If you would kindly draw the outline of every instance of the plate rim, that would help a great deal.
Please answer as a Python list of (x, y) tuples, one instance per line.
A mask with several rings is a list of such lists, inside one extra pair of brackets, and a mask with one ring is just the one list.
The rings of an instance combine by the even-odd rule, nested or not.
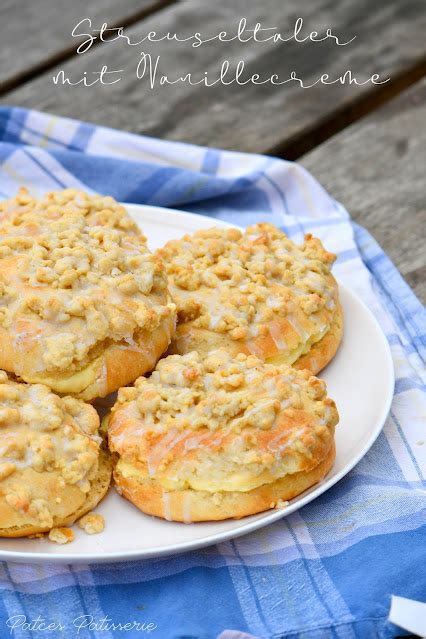
[[(353, 291), (345, 285), (338, 282), (339, 287), (350, 297), (361, 306), (375, 326), (382, 342), (383, 349), (387, 362), (388, 384), (386, 400), (383, 405), (375, 426), (366, 442), (357, 453), (341, 470), (331, 477), (323, 479), (314, 489), (296, 502), (281, 510), (277, 510), (266, 515), (267, 519), (262, 517), (238, 528), (212, 534), (194, 541), (190, 540), (173, 545), (155, 547), (148, 550), (136, 550), (112, 552), (101, 552), (95, 557), (94, 553), (56, 553), (34, 552), (0, 550), (0, 560), (21, 563), (91, 564), (112, 563), (158, 558), (183, 554), (243, 536), (273, 523), (303, 507), (323, 494), (349, 473), (361, 460), (374, 444), (384, 426), (387, 417), (389, 413), (394, 395), (395, 377), (394, 366), (390, 346), (376, 318), (361, 298)], [(126, 207), (140, 209), (150, 209), (154, 212), (165, 211), (173, 214), (177, 219), (184, 217), (195, 220), (211, 220), (211, 226), (218, 226), (234, 228), (242, 228), (236, 225), (214, 218), (175, 209), (130, 203), (121, 203)], [(316, 496), (311, 497), (314, 491)]]

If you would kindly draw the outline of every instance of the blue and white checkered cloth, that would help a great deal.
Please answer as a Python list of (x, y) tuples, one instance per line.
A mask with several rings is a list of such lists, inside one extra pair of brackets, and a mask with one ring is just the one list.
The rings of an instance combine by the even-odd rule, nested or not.
[[(244, 632), (262, 638), (352, 639), (389, 638), (402, 633), (386, 622), (391, 593), (418, 600), (426, 600), (425, 472), (426, 462), (424, 353), (426, 336), (424, 309), (383, 252), (367, 232), (352, 223), (349, 216), (300, 165), (268, 157), (221, 151), (142, 137), (19, 108), (1, 108), (0, 113), (0, 198), (13, 197), (19, 185), (27, 185), (34, 193), (71, 187), (108, 194), (122, 201), (178, 208), (243, 225), (266, 220), (283, 227), (298, 242), (307, 230), (319, 236), (338, 257), (334, 274), (359, 294), (376, 316), (390, 343), (396, 371), (396, 388), (390, 416), (372, 449), (350, 474), (325, 494), (301, 510), (253, 534), (203, 550), (170, 558), (110, 565), (70, 566), (1, 564), (0, 638), (8, 636), (7, 618), (24, 615), (29, 623), (40, 615), (46, 621), (64, 625), (66, 630), (40, 631), (26, 629), (23, 624), (13, 632), (17, 639), (32, 637), (131, 638), (148, 634), (159, 639), (205, 639), (242, 637)], [(101, 630), (104, 616), (115, 622), (146, 621), (158, 626), (150, 631)], [(83, 615), (92, 615), (98, 629), (77, 631), (71, 621)]]

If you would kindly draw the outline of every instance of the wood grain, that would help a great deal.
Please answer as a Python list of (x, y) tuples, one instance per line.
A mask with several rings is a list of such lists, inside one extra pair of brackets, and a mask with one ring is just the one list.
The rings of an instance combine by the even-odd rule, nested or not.
[(137, 3), (132, 0), (63, 0), (3, 0), (0, 4), (0, 93), (21, 83), (31, 76), (31, 72), (37, 73), (48, 67), (51, 61), (58, 62), (74, 55), (80, 40), (72, 37), (71, 33), (75, 25), (84, 17), (90, 17), (94, 26), (100, 27), (103, 22), (114, 24), (131, 23), (150, 11), (166, 4), (160, 0), (141, 0)]
[(135, 70), (141, 49), (161, 56), (160, 68), (172, 77), (191, 72), (198, 78), (205, 72), (217, 74), (221, 61), (227, 58), (233, 65), (243, 58), (250, 74), (256, 72), (263, 77), (276, 73), (287, 79), (293, 69), (308, 84), (326, 73), (335, 78), (350, 68), (361, 81), (378, 72), (383, 79), (413, 67), (424, 53), (424, 35), (426, 19), (422, 0), (341, 0), (337, 3), (332, 0), (285, 0), (265, 0), (261, 3), (250, 0), (220, 0), (208, 4), (199, 0), (189, 0), (168, 8), (129, 29), (128, 35), (136, 40), (151, 30), (188, 35), (200, 30), (205, 36), (216, 34), (223, 29), (235, 32), (239, 19), (244, 15), (252, 28), (258, 20), (265, 26), (274, 26), (285, 35), (290, 35), (297, 17), (304, 17), (304, 33), (329, 27), (345, 41), (356, 35), (355, 42), (339, 48), (329, 40), (321, 43), (294, 43), (268, 44), (231, 42), (220, 44), (216, 41), (195, 49), (184, 43), (166, 42), (140, 47), (130, 47), (121, 42), (107, 43), (60, 66), (70, 78), (76, 80), (86, 71), (99, 70), (106, 63), (110, 69), (123, 69), (122, 78), (116, 85), (87, 87), (54, 86), (51, 72), (8, 94), (3, 101), (50, 111), (154, 136), (246, 151), (265, 152), (286, 141), (291, 141), (335, 113), (375, 90), (372, 86), (322, 85), (307, 90), (291, 84), (280, 86), (218, 86), (209, 88), (184, 84), (150, 88), (146, 80), (136, 80)]
[(302, 158), (301, 162), (323, 185), (330, 193), (346, 207), (354, 219), (369, 230), (394, 262), (419, 297), (426, 303), (426, 204), (424, 180), (426, 163), (426, 78), (377, 111), (348, 128)]

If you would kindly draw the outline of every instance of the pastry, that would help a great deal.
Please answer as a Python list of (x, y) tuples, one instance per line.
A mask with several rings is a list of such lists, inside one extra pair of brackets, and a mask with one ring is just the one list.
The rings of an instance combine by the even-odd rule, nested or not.
[(112, 469), (110, 456), (100, 448), (102, 440), (98, 433), (99, 419), (94, 408), (80, 400), (70, 397), (60, 397), (51, 392), (46, 386), (18, 383), (9, 379), (4, 371), (0, 371), (0, 537), (17, 537), (31, 535), (69, 525), (96, 506), (108, 490)]
[(238, 354), (235, 358), (224, 348), (204, 355), (194, 352), (183, 355), (173, 355), (161, 360), (149, 378), (139, 378), (132, 387), (122, 389), (107, 421), (109, 445), (115, 459), (114, 479), (118, 491), (145, 513), (170, 520), (189, 522), (243, 517), (266, 510), (294, 497), (321, 480), (331, 468), (335, 457), (334, 428), (338, 421), (338, 415), (334, 402), (326, 396), (325, 383), (314, 377), (306, 370), (299, 371), (291, 367), (266, 364), (252, 355)]
[(22, 188), (16, 197), (0, 203), (0, 368), (13, 373), (26, 382), (45, 384), (57, 393), (70, 394), (88, 400), (106, 395), (152, 369), (169, 344), (175, 323), (175, 309), (167, 290), (167, 279), (159, 260), (148, 251), (146, 240), (124, 208), (110, 197), (90, 195), (70, 189), (49, 193), (40, 199), (33, 198)]
[(330, 271), (336, 257), (324, 249), (320, 241), (308, 234), (301, 246), (296, 245), (282, 232), (271, 224), (258, 224), (247, 229), (244, 233), (236, 229), (211, 228), (167, 243), (158, 253), (163, 261), (169, 277), (169, 289), (178, 309), (178, 328), (168, 353), (181, 354), (195, 350), (203, 354), (223, 346), (232, 354), (241, 352), (255, 355), (271, 364), (292, 364), (300, 369), (309, 368), (315, 375), (333, 358), (341, 340), (343, 323), (337, 284)]

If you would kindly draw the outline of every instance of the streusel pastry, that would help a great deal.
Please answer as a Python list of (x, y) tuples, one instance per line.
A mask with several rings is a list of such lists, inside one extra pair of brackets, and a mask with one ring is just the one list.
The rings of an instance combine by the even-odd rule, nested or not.
[(336, 256), (325, 250), (319, 240), (307, 234), (301, 246), (296, 245), (282, 232), (271, 224), (259, 224), (249, 228), (243, 233), (236, 229), (211, 228), (167, 243), (158, 253), (162, 258), (169, 277), (169, 288), (178, 310), (178, 328), (169, 352), (182, 354), (194, 350), (204, 354), (215, 348), (224, 347), (232, 354), (242, 352), (255, 355), (269, 363), (292, 364), (298, 368), (309, 368), (315, 375), (332, 359), (340, 343), (343, 323), (337, 284), (330, 271)]
[(101, 450), (101, 438), (98, 433), (99, 419), (94, 408), (80, 400), (69, 397), (60, 397), (51, 392), (46, 386), (25, 384), (9, 380), (5, 372), (0, 371), (0, 537), (16, 537), (32, 535), (70, 524), (95, 507), (105, 494), (110, 484), (112, 467), (109, 455)]
[(338, 421), (338, 415), (334, 402), (326, 396), (325, 383), (314, 377), (306, 370), (299, 371), (290, 367), (265, 364), (256, 357), (239, 354), (234, 358), (223, 348), (204, 356), (194, 352), (182, 356), (172, 355), (160, 361), (150, 377), (137, 379), (134, 387), (121, 389), (108, 420), (109, 445), (116, 458), (114, 477), (118, 491), (144, 512), (170, 520), (186, 522), (238, 518), (269, 509), (299, 494), (322, 479), (330, 469), (335, 457), (334, 428)]
[(175, 323), (175, 310), (168, 293), (166, 275), (158, 259), (149, 252), (145, 238), (124, 208), (110, 197), (92, 196), (71, 189), (50, 193), (38, 200), (22, 188), (16, 197), (0, 203), (0, 368), (11, 372), (28, 382), (45, 384), (56, 392), (73, 395), (86, 400), (104, 396), (152, 369), (169, 344)]

